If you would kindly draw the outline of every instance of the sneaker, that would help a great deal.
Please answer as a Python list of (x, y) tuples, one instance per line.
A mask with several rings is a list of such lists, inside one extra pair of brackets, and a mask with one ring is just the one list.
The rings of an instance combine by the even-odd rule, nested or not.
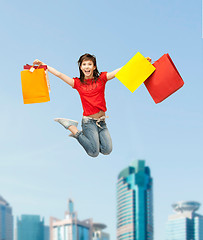
[(73, 120), (62, 118), (55, 118), (54, 121), (59, 122), (61, 125), (67, 129), (71, 126), (72, 126), (72, 125), (77, 127), (78, 123), (78, 122)]

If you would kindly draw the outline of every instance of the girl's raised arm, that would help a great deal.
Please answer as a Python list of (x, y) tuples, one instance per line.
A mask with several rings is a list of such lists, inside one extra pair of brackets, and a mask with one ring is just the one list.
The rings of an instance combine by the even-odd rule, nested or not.
[(111, 72), (107, 73), (107, 81), (112, 79), (116, 76), (114, 75), (122, 68), (119, 68)]
[[(114, 75), (122, 68), (119, 68), (111, 72), (107, 73), (107, 81), (112, 79), (116, 76)], [(146, 58), (151, 64), (151, 58), (150, 57), (146, 57)]]
[(37, 59), (35, 61), (34, 59), (33, 65), (47, 65), (48, 71), (61, 79), (72, 87), (74, 86), (74, 79), (71, 78), (64, 74), (49, 66), (41, 61)]

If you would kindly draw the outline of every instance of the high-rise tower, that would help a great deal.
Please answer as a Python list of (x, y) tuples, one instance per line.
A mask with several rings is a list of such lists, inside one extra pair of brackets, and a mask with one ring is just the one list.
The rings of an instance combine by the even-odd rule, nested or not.
[(138, 161), (134, 161), (131, 166), (128, 167), (121, 171), (118, 177), (117, 188), (117, 240), (153, 240), (153, 209), (152, 186), (152, 179), (150, 175), (150, 171), (149, 167), (145, 166), (145, 160), (140, 160)]
[(0, 240), (13, 240), (13, 222), (12, 209), (7, 201), (1, 196), (0, 197)]
[(44, 219), (41, 220), (39, 215), (23, 215), (19, 218), (18, 216), (17, 221), (17, 240), (44, 240)]
[(203, 216), (196, 213), (200, 206), (200, 203), (192, 201), (184, 201), (186, 202), (181, 201), (174, 204), (172, 206), (176, 214), (170, 215), (168, 219), (166, 231), (166, 240), (203, 240)]

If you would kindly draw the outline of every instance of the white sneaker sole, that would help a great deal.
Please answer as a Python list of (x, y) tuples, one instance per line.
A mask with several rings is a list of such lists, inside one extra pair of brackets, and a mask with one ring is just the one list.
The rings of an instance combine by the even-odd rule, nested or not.
[(69, 120), (73, 122), (78, 123), (77, 121), (69, 119), (63, 118), (55, 118), (54, 121), (58, 122), (58, 120)]
[(79, 122), (70, 119), (60, 118), (55, 118), (54, 121), (55, 121), (61, 124), (61, 125), (67, 129), (71, 126), (72, 126), (72, 125), (77, 127), (78, 123)]

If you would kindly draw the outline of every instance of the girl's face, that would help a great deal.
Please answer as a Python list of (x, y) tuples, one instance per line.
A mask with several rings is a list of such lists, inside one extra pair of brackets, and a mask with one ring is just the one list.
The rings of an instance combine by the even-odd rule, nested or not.
[(93, 65), (95, 64), (90, 60), (84, 60), (81, 64), (80, 68), (84, 74), (85, 78), (85, 79), (89, 79), (93, 78), (93, 72), (96, 68), (97, 67)]

